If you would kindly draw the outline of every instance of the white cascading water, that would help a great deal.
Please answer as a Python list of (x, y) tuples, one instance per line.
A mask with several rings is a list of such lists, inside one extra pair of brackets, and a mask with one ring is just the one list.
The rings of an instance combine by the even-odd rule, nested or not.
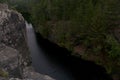
[(39, 46), (38, 47), (37, 41), (35, 35), (34, 28), (33, 30), (32, 24), (28, 24), (26, 21), (27, 38), (29, 49), (31, 53), (32, 61), (32, 65), (36, 71), (40, 73), (40, 74), (47, 75), (51, 77), (56, 80), (73, 80), (72, 77), (68, 74), (69, 73), (65, 71), (59, 66), (47, 59), (47, 58), (44, 54)]

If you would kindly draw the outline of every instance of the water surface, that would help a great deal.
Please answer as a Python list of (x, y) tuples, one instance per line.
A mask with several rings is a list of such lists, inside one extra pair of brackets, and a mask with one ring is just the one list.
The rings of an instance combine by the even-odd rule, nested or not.
[(32, 24), (28, 24), (26, 21), (26, 23), (27, 37), (29, 49), (30, 49), (32, 60), (32, 65), (35, 69), (35, 70), (41, 74), (48, 75), (56, 80), (73, 80), (69, 72), (66, 71), (68, 70), (66, 70), (61, 66), (57, 64), (56, 63), (51, 61), (50, 58), (47, 58), (42, 50), (38, 44), (36, 38), (34, 30), (32, 26)]

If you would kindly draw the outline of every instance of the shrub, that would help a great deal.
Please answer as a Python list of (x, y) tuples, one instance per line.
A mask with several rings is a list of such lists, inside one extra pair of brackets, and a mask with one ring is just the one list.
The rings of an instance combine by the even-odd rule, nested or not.
[(8, 77), (8, 72), (7, 72), (0, 68), (0, 76), (3, 77)]

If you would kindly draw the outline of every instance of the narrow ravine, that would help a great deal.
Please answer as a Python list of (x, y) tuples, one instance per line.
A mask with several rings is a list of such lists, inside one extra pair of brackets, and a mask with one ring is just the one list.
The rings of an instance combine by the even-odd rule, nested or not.
[(29, 49), (30, 49), (32, 60), (32, 65), (36, 71), (40, 73), (40, 74), (47, 75), (51, 77), (56, 80), (74, 80), (71, 76), (67, 71), (68, 70), (62, 69), (64, 68), (60, 66), (49, 60), (44, 54), (44, 53), (40, 47), (37, 43), (37, 41), (35, 35), (34, 28), (33, 30), (32, 24), (28, 24), (26, 21), (26, 23), (27, 37)]

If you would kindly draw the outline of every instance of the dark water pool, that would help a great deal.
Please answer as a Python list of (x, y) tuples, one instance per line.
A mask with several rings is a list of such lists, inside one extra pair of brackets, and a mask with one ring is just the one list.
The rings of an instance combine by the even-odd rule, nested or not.
[(84, 60), (79, 57), (71, 56), (69, 51), (67, 49), (60, 47), (57, 45), (53, 43), (48, 40), (43, 38), (39, 33), (35, 33), (33, 28), (31, 24), (26, 23), (27, 34), (28, 40), (28, 45), (30, 49), (32, 60), (32, 64), (36, 71), (42, 74), (51, 76), (53, 78), (56, 80), (112, 80), (110, 76), (110, 75), (107, 74), (105, 69), (102, 66), (98, 65), (97, 65), (93, 62)]

